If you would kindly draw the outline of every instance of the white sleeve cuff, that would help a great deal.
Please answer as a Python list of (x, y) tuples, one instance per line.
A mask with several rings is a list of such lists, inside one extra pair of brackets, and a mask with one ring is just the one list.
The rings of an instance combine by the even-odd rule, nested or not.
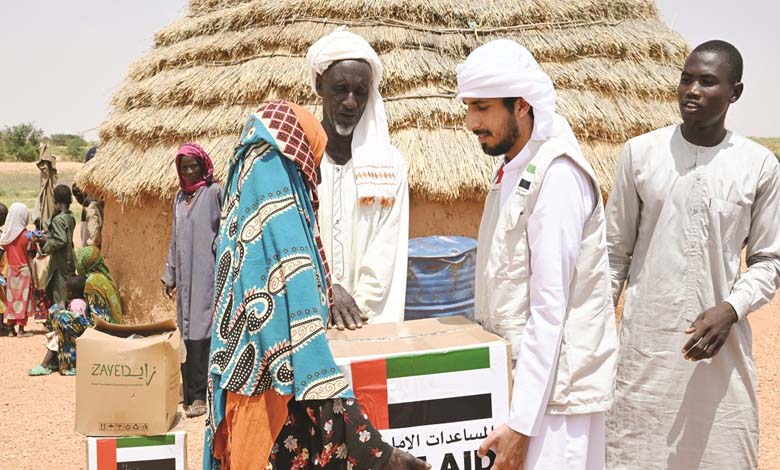
[(750, 306), (750, 293), (743, 291), (733, 291), (724, 301), (730, 304), (734, 309), (738, 317), (738, 320), (741, 320), (746, 317), (749, 312)]
[(533, 417), (530, 417), (519, 414), (515, 415), (510, 412), (510, 416), (506, 423), (508, 427), (519, 433), (529, 437), (535, 436), (539, 433), (539, 429), (533, 429), (540, 426), (534, 426)]

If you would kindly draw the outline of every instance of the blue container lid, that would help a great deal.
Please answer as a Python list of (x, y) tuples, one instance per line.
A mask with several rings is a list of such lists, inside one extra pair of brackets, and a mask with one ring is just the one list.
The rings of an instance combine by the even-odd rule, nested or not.
[(476, 250), (477, 246), (477, 240), (472, 238), (459, 236), (428, 236), (430, 237), (415, 238), (410, 240), (408, 254), (409, 258), (438, 258), (462, 255), (467, 252)]

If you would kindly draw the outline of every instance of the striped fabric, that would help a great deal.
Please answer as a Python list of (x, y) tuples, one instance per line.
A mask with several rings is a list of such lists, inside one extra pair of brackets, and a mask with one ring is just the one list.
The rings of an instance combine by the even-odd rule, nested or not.
[(356, 396), (378, 429), (385, 430), (489, 419), (495, 415), (504, 416), (508, 410), (508, 389), (506, 348), (504, 344), (497, 343), (464, 349), (441, 351), (426, 351), (418, 354), (363, 360), (339, 364), (342, 370), (352, 383)]
[(187, 470), (185, 459), (186, 447), (186, 433), (182, 430), (163, 435), (155, 436), (127, 437), (87, 437), (88, 457), (88, 470)]

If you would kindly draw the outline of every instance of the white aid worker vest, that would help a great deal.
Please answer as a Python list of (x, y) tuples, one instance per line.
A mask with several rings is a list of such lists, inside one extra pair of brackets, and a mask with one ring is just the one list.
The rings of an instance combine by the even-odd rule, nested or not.
[(528, 145), (534, 156), (523, 172), (521, 179), (502, 209), (500, 205), (500, 185), (494, 182), (487, 197), (479, 232), (475, 294), (475, 318), (486, 329), (499, 335), (511, 342), (513, 358), (517, 358), (524, 329), (530, 315), (530, 252), (527, 229), (547, 168), (557, 158), (569, 158), (588, 175), (598, 196), (597, 203), (586, 223), (571, 285), (559, 355), (547, 409), (548, 414), (572, 415), (607, 411), (613, 402), (616, 371), (617, 339), (616, 323), (612, 300), (603, 203), (594, 172), (589, 163), (568, 150), (568, 145), (561, 139), (554, 138), (546, 141), (529, 141)]

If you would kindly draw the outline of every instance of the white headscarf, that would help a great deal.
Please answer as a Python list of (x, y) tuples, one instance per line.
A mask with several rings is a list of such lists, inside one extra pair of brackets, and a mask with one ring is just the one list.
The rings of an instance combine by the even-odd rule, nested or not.
[(0, 246), (5, 246), (10, 244), (15, 241), (20, 234), (25, 230), (29, 222), (29, 210), (24, 204), (16, 202), (11, 205), (4, 225), (2, 229), (2, 235), (0, 235)]
[(306, 60), (311, 87), (317, 94), (317, 77), (326, 71), (333, 63), (343, 60), (365, 60), (372, 70), (372, 82), (367, 104), (362, 115), (353, 132), (352, 141), (352, 157), (359, 200), (363, 203), (376, 201), (384, 204), (393, 202), (395, 187), (386, 183), (395, 180), (397, 168), (391, 157), (397, 150), (391, 146), (387, 119), (382, 98), (379, 92), (379, 84), (382, 79), (383, 67), (379, 57), (370, 45), (363, 38), (340, 27), (332, 33), (318, 40), (308, 50)]
[(456, 67), (458, 87), (457, 99), (462, 101), (466, 98), (512, 98), (521, 97), (533, 108), (534, 126), (532, 140), (547, 140), (554, 137), (562, 138), (581, 156), (581, 151), (569, 124), (564, 117), (556, 113), (556, 93), (551, 79), (541, 68), (530, 52), (514, 40), (500, 39), (484, 44), (473, 51), (464, 62)]

